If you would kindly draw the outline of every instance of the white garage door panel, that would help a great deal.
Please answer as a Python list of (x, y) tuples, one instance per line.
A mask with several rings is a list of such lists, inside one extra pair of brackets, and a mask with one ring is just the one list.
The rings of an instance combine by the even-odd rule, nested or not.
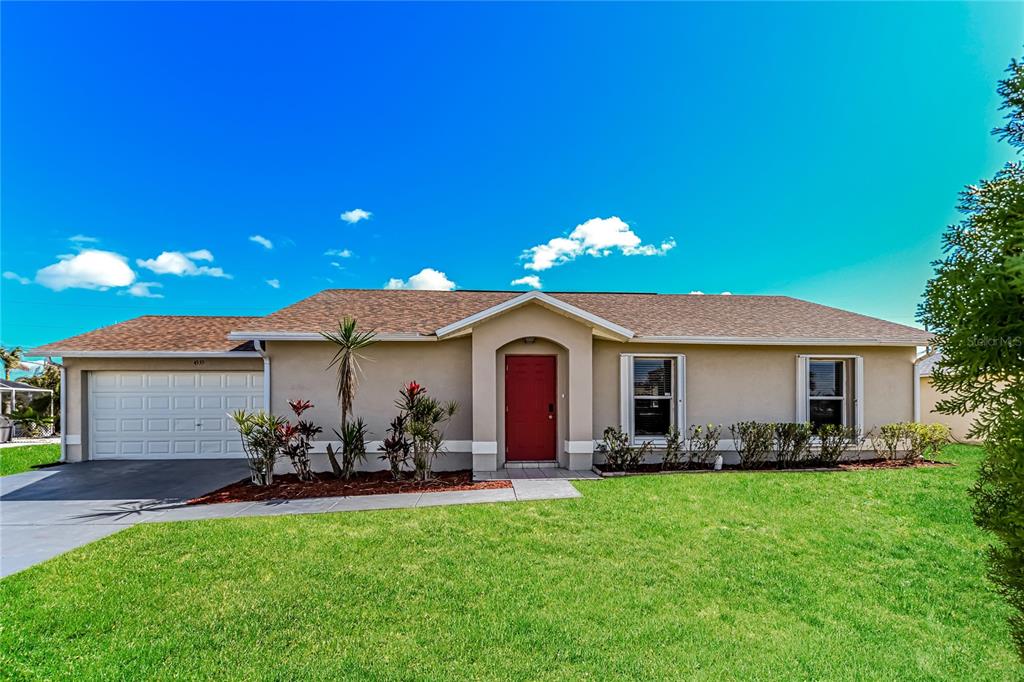
[(227, 413), (239, 409), (258, 410), (263, 408), (263, 377), (261, 372), (208, 372), (91, 372), (88, 379), (89, 387), (88, 407), (90, 427), (89, 434), (91, 457), (96, 459), (197, 458), (244, 457), (235, 425)]

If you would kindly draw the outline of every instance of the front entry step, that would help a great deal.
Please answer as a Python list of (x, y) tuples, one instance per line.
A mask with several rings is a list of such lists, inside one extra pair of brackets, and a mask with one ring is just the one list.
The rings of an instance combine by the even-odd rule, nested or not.
[(545, 468), (558, 468), (559, 464), (556, 460), (526, 461), (512, 461), (506, 460), (505, 464), (505, 468), (510, 469), (522, 469)]

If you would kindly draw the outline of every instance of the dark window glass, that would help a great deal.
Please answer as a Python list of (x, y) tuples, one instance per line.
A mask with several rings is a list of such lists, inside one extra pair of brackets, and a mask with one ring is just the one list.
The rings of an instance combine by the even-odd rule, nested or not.
[(843, 370), (845, 364), (841, 361), (810, 361), (809, 366), (809, 393), (810, 397), (819, 396), (829, 396), (840, 397), (844, 395), (843, 389), (844, 383)]
[(839, 400), (818, 400), (810, 399), (810, 421), (815, 432), (822, 424), (829, 424), (842, 425), (842, 413), (843, 401)]
[(664, 436), (668, 431), (671, 421), (671, 406), (673, 401), (668, 399), (635, 398), (634, 403), (634, 434), (639, 437), (650, 436)]
[(672, 360), (661, 358), (634, 358), (633, 367), (634, 396), (672, 396)]

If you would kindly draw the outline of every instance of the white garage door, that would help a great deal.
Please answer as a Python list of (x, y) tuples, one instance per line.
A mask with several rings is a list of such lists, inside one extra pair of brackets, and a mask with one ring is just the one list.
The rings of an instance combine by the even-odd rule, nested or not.
[(88, 374), (88, 403), (90, 456), (95, 459), (142, 459), (244, 457), (236, 428), (228, 413), (237, 409), (256, 410), (263, 408), (263, 376), (261, 372), (124, 372), (102, 371)]

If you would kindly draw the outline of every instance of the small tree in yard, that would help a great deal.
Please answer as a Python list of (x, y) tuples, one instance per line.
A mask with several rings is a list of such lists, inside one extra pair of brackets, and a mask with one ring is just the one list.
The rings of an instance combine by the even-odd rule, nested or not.
[[(943, 237), (945, 256), (935, 263), (935, 276), (928, 282), (918, 318), (934, 335), (943, 358), (931, 377), (935, 388), (946, 396), (936, 407), (944, 414), (979, 414), (968, 435), (984, 440), (986, 454), (973, 492), (975, 521), (995, 535), (997, 542), (989, 551), (990, 576), (1014, 610), (1009, 625), (1020, 656), (1024, 661), (1024, 164), (1012, 161), (992, 178), (966, 188), (961, 197), (960, 210), (965, 216), (959, 224), (948, 227)], [(1024, 150), (1024, 63), (1012, 60), (1009, 77), (1000, 83), (999, 91), (1008, 112), (1006, 125), (993, 132), (1020, 151)]]
[[(337, 391), (342, 432), (344, 431), (355, 400), (360, 372), (359, 362), (361, 358), (359, 351), (368, 347), (377, 341), (375, 331), (360, 331), (355, 320), (346, 316), (339, 324), (336, 332), (321, 332), (321, 336), (336, 346), (336, 352), (327, 368), (336, 367), (337, 379)], [(333, 448), (329, 448), (327, 452), (334, 475), (341, 477), (343, 472)]]
[(458, 411), (458, 405), (455, 401), (441, 402), (427, 395), (427, 389), (414, 381), (400, 389), (400, 399), (395, 403), (406, 420), (405, 428), (412, 445), (412, 458), (414, 478), (421, 481), (429, 480), (432, 476), (432, 467), (435, 460), (442, 451), (446, 426)]
[(284, 445), (283, 427), (287, 424), (285, 419), (263, 412), (247, 413), (243, 409), (230, 414), (238, 427), (244, 452), (247, 458), (252, 482), (257, 485), (270, 485), (273, 481), (274, 467)]

